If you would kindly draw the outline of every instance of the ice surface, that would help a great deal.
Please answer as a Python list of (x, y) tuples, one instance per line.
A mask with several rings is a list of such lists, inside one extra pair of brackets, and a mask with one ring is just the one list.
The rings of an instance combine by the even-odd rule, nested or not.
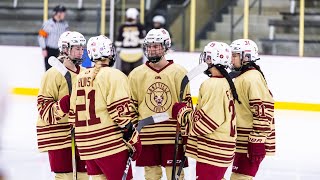
[[(275, 110), (276, 124), (277, 155), (273, 157), (267, 157), (263, 162), (256, 178), (258, 180), (320, 180), (320, 143), (319, 139), (320, 113), (315, 112), (289, 111)], [(39, 153), (37, 149), (36, 138), (36, 122), (37, 116), (36, 97), (18, 96), (9, 96), (8, 113), (1, 126), (2, 142), (2, 158), (3, 162), (2, 169), (6, 172), (7, 179), (12, 180), (30, 179), (37, 180), (44, 180), (53, 179), (54, 175), (50, 170), (47, 155), (46, 153)], [(190, 159), (190, 167), (186, 169), (186, 180), (195, 180), (195, 161)], [(144, 172), (142, 168), (133, 168), (134, 178), (138, 180), (142, 180)], [(228, 180), (230, 176), (230, 167), (225, 176)]]

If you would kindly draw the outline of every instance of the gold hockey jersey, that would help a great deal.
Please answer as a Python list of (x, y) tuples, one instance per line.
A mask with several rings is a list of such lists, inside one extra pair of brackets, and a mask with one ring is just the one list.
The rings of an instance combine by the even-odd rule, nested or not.
[(226, 79), (222, 76), (215, 76), (203, 82), (200, 88), (198, 100), (198, 104), (195, 111), (192, 111), (186, 118), (188, 119), (187, 130), (188, 134), (189, 134), (186, 151), (186, 156), (193, 158), (200, 162), (221, 167), (228, 167), (231, 163), (234, 157), (236, 138), (236, 123), (235, 108), (233, 98), (230, 87)]
[(70, 121), (75, 120), (75, 130), (76, 144), (78, 148), (80, 156), (82, 160), (88, 160), (95, 159), (115, 154), (127, 149), (127, 148), (123, 140), (123, 134), (121, 130), (124, 126), (130, 122), (134, 114), (129, 114), (134, 110), (130, 110), (131, 107), (130, 94), (127, 77), (120, 71), (116, 69), (108, 67), (102, 67), (94, 79), (92, 79), (91, 74), (94, 68), (88, 69), (78, 75), (76, 85), (72, 93), (71, 100)]
[[(37, 99), (37, 106), (39, 115), (37, 122), (37, 131), (38, 149), (42, 152), (70, 147), (71, 147), (71, 137), (70, 132), (71, 128), (68, 122), (68, 114), (63, 113), (63, 112), (59, 107), (59, 100), (64, 96), (69, 94), (68, 89), (67, 83), (64, 77), (54, 68), (50, 68), (44, 75), (42, 80)], [(76, 77), (83, 68), (78, 67), (76, 72), (69, 70), (72, 80), (73, 85), (76, 81)]]
[[(170, 60), (169, 63), (163, 69), (159, 70), (153, 69), (148, 62), (134, 69), (129, 75), (129, 80), (131, 92), (131, 98), (137, 113), (138, 121), (158, 113), (167, 112), (172, 118), (171, 112), (173, 104), (179, 101), (180, 88), (182, 79), (187, 73), (186, 69)], [(174, 119), (170, 118), (169, 120), (161, 123), (145, 126), (140, 133), (140, 138), (143, 145), (162, 144), (174, 144), (177, 121)], [(190, 107), (192, 105), (189, 85), (187, 85), (183, 97), (184, 101), (188, 101)]]
[(239, 99), (243, 104), (236, 103), (237, 127), (237, 152), (243, 153), (247, 153), (247, 148), (248, 142), (260, 142), (265, 143), (266, 151), (267, 155), (273, 155), (275, 152), (275, 134), (274, 111), (274, 100), (271, 93), (268, 88), (265, 80), (260, 72), (254, 69), (249, 69), (241, 74), (235, 78), (235, 86), (239, 95)]

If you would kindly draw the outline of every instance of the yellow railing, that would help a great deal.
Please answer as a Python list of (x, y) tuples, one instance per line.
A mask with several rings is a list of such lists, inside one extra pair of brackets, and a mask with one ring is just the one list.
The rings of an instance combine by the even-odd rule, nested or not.
[(106, 16), (106, 10), (105, 12), (106, 8), (106, 0), (101, 0), (101, 12), (100, 27), (100, 33), (101, 35), (105, 35), (105, 24), (106, 18), (105, 14)]
[(144, 20), (145, 6), (145, 0), (140, 0), (140, 23), (143, 24), (144, 24)]
[(189, 42), (190, 46), (189, 51), (192, 52), (195, 50), (195, 39), (196, 23), (196, 17), (195, 19), (196, 13), (196, 0), (191, 0), (191, 4), (190, 19), (190, 44)]
[(248, 35), (249, 23), (249, 0), (244, 0), (244, 12), (243, 27), (243, 37), (244, 39), (248, 39)]
[(48, 0), (47, 0), (42, 1), (44, 2), (43, 7), (43, 21), (49, 20), (48, 19)]

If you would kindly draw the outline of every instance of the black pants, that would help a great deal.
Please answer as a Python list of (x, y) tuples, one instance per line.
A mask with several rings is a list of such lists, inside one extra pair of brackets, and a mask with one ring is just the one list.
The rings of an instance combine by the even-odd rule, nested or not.
[(132, 63), (126, 62), (122, 60), (121, 61), (121, 71), (128, 76), (131, 71), (135, 68), (139, 66), (143, 63), (143, 58), (141, 58), (141, 59), (137, 61)]
[(59, 49), (49, 48), (51, 47), (46, 47), (47, 52), (47, 56), (45, 58), (45, 65), (46, 71), (51, 68), (50, 64), (48, 62), (49, 57), (53, 56), (58, 57), (59, 53)]

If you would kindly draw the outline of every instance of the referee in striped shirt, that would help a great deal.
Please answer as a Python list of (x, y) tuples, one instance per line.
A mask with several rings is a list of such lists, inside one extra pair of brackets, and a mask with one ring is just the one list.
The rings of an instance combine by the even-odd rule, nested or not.
[(47, 71), (50, 67), (51, 67), (48, 62), (49, 57), (51, 56), (55, 56), (57, 57), (59, 55), (58, 42), (60, 35), (64, 32), (68, 30), (69, 26), (67, 22), (65, 21), (66, 9), (63, 5), (57, 5), (53, 10), (54, 14), (53, 17), (48, 20), (44, 22), (42, 27), (39, 31), (38, 39), (40, 47), (42, 48), (42, 55), (44, 56), (45, 60), (45, 67)]

